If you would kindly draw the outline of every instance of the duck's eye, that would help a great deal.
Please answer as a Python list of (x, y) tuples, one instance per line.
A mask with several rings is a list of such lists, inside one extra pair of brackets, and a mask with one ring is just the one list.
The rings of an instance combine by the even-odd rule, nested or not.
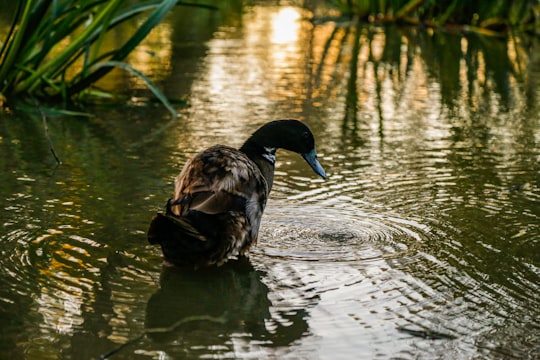
[(309, 137), (309, 133), (307, 132), (303, 132), (302, 136), (304, 137), (302, 138), (308, 139)]

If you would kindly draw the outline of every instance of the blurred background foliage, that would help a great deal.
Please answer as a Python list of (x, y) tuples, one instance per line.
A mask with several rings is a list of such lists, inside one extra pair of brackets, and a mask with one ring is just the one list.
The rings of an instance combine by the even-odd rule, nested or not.
[[(182, 4), (180, 12), (193, 14), (192, 8), (199, 14), (206, 12), (224, 14), (222, 9), (252, 6), (259, 1), (193, 1), (161, 0), (157, 1), (93, 0), (82, 2), (70, 0), (46, 0), (7, 1), (2, 6), (6, 10), (0, 17), (0, 106), (31, 97), (50, 102), (66, 102), (79, 101), (102, 102), (109, 98), (116, 102), (124, 102), (128, 100), (113, 92), (105, 92), (95, 85), (115, 68), (125, 71), (138, 78), (174, 113), (172, 107), (144, 72), (132, 66), (129, 58), (134, 51), (173, 9)], [(436, 28), (505, 37), (515, 37), (517, 33), (540, 34), (540, 0), (496, 0), (492, 1), (426, 0), (299, 0), (273, 2), (279, 5), (290, 4), (308, 9), (314, 23), (321, 23), (329, 19), (340, 22), (390, 23), (410, 26)], [(185, 29), (195, 39), (200, 38), (190, 29)]]
[(329, 0), (330, 4), (338, 9), (342, 14), (356, 16), (365, 21), (393, 22), (415, 24), (423, 24), (429, 26), (463, 26), (474, 30), (479, 29), (499, 32), (511, 29), (530, 31), (540, 35), (540, 2), (536, 0), (494, 0), (490, 1), (474, 0), (467, 1), (457, 0)]

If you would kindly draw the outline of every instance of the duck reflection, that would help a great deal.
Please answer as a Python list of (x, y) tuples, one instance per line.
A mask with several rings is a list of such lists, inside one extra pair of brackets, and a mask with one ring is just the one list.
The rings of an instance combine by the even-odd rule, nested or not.
[[(188, 353), (192, 355), (233, 353), (249, 351), (255, 351), (255, 347), (270, 347), (285, 346), (302, 337), (308, 331), (307, 314), (304, 309), (292, 310), (288, 308), (286, 312), (271, 312), (271, 303), (268, 298), (269, 289), (261, 280), (265, 273), (255, 269), (247, 258), (230, 262), (222, 266), (193, 270), (175, 267), (164, 267), (160, 279), (160, 288), (148, 301), (146, 315), (146, 329), (166, 328), (176, 324), (170, 332), (156, 332), (148, 331), (147, 335), (156, 343), (160, 343), (164, 351), (171, 355)], [(209, 321), (208, 317), (218, 318), (222, 321)], [(242, 348), (237, 350), (234, 345), (240, 343)], [(183, 318), (190, 321), (182, 322)]]

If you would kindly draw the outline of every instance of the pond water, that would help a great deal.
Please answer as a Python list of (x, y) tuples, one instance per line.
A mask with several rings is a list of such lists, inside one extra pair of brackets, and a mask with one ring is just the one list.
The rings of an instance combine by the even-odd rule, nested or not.
[[(517, 34), (503, 38), (485, 37), (406, 28), (357, 27), (347, 23), (309, 20), (313, 13), (305, 9), (256, 2), (250, 6), (232, 5), (214, 13), (198, 9), (178, 9), (131, 58), (132, 65), (152, 77), (173, 98), (186, 98), (188, 106), (177, 106), (181, 116), (174, 120), (162, 106), (145, 101), (151, 96), (140, 82), (121, 73), (113, 76), (110, 84), (133, 95), (130, 105), (87, 109), (93, 117), (48, 116), (49, 135), (62, 164), (57, 167), (46, 138), (41, 117), (35, 112), (5, 110), (0, 113), (0, 224), (0, 359), (95, 359), (110, 352), (113, 359), (171, 359), (190, 358), (401, 359), (540, 358), (540, 62), (539, 39)], [(260, 238), (249, 259), (195, 272), (163, 267), (160, 250), (146, 242), (146, 229), (153, 214), (161, 210), (172, 191), (173, 179), (190, 156), (215, 142), (238, 147), (252, 131), (265, 122), (277, 118), (297, 118), (306, 122), (316, 135), (319, 158), (329, 177), (326, 181), (316, 177), (298, 155), (279, 151), (274, 188), (263, 218)]]

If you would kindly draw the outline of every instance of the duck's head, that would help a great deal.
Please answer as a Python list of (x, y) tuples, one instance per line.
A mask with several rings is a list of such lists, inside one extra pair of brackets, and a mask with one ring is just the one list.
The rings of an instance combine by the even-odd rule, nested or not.
[(254, 132), (242, 147), (241, 150), (247, 153), (256, 149), (261, 149), (261, 147), (267, 151), (271, 150), (275, 151), (278, 147), (295, 152), (300, 154), (310, 166), (316, 174), (326, 180), (326, 174), (318, 160), (315, 148), (315, 142), (314, 137), (310, 129), (303, 123), (297, 120), (290, 119), (286, 120), (275, 120), (267, 123)]

